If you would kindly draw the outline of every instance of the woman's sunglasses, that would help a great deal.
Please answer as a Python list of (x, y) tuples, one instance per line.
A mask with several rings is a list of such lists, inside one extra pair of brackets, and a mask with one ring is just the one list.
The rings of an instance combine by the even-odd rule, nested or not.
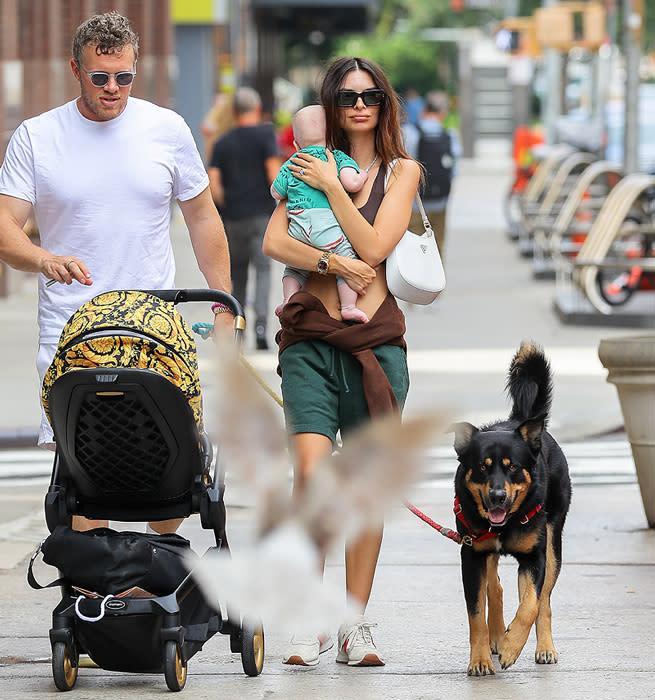
[(80, 69), (88, 75), (92, 84), (96, 87), (103, 87), (107, 85), (111, 77), (114, 77), (118, 86), (123, 87), (129, 86), (132, 82), (137, 72), (123, 71), (116, 73), (109, 73), (101, 71), (95, 71), (89, 72), (82, 68)]
[(355, 106), (359, 98), (361, 98), (365, 106), (378, 106), (382, 104), (385, 94), (383, 90), (378, 88), (371, 88), (359, 93), (353, 90), (339, 90), (337, 93), (337, 107), (348, 108)]

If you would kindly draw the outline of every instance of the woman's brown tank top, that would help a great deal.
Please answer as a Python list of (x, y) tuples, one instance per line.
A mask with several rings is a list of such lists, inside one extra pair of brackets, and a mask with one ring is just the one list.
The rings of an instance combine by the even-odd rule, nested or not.
[(384, 196), (385, 192), (384, 182), (386, 169), (381, 165), (379, 168), (370, 193), (367, 202), (358, 210), (370, 225), (373, 225), (376, 216), (380, 205)]

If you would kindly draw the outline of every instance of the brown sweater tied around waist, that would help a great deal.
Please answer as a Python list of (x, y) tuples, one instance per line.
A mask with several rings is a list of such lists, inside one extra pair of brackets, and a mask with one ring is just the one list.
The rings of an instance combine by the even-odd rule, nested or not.
[[(313, 295), (300, 290), (294, 294), (284, 307), (280, 316), (281, 330), (275, 335), (280, 354), (289, 346), (304, 340), (322, 340), (345, 352), (352, 354), (362, 366), (362, 379), (365, 396), (371, 417), (398, 409), (398, 403), (390, 383), (371, 348), (381, 345), (395, 345), (407, 350), (404, 335), (406, 329), (404, 316), (392, 295), (388, 295), (368, 323), (352, 324), (332, 318), (320, 300)], [(278, 365), (278, 375), (282, 371)]]

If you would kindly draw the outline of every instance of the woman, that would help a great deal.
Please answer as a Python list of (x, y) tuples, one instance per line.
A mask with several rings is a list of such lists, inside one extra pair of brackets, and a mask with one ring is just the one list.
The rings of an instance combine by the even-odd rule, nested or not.
[[(321, 102), (326, 111), (328, 146), (347, 152), (370, 175), (364, 187), (351, 199), (339, 182), (334, 158), (328, 153), (328, 162), (300, 153), (294, 160), (294, 174), (310, 186), (323, 190), (342, 228), (361, 259), (357, 260), (322, 252), (288, 236), (285, 202), (278, 203), (265, 235), (263, 251), (272, 258), (298, 268), (313, 271), (301, 291), (292, 296), (280, 317), (282, 329), (277, 338), (285, 414), (296, 458), (294, 490), (300, 493), (313, 469), (332, 449), (338, 429), (345, 440), (349, 431), (374, 415), (402, 410), (409, 386), (404, 336), (404, 318), (386, 285), (384, 261), (406, 231), (420, 176), (420, 166), (406, 155), (402, 142), (397, 96), (379, 66), (363, 58), (343, 57), (329, 65), (321, 89)], [(359, 605), (362, 614), (339, 628), (337, 661), (355, 666), (385, 664), (370, 634), (371, 623), (363, 616), (371, 591), (382, 538), (382, 524), (378, 530), (365, 533), (346, 547), (346, 587), (351, 599)], [(311, 666), (318, 664), (319, 654), (334, 646), (329, 634), (306, 639), (293, 637), (283, 663)], [(339, 273), (361, 296), (358, 305), (370, 320), (363, 325), (341, 321), (335, 277)]]
[(210, 162), (214, 144), (223, 135), (236, 126), (236, 120), (233, 107), (233, 99), (231, 95), (223, 94), (218, 94), (216, 97), (212, 106), (203, 119), (200, 128), (204, 141), (204, 157), (206, 165)]

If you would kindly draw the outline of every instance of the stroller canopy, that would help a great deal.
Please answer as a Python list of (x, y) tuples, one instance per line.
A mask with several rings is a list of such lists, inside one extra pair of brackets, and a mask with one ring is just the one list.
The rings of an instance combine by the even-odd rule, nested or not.
[(44, 378), (42, 390), (42, 404), (50, 421), (48, 402), (50, 390), (55, 381), (64, 373), (78, 369), (100, 367), (104, 368), (119, 367), (139, 368), (153, 370), (168, 379), (184, 393), (191, 407), (199, 429), (203, 429), (202, 404), (195, 343), (190, 328), (171, 303), (164, 301), (153, 295), (138, 291), (114, 291), (98, 295), (83, 305), (70, 317), (61, 334), (56, 354)]

